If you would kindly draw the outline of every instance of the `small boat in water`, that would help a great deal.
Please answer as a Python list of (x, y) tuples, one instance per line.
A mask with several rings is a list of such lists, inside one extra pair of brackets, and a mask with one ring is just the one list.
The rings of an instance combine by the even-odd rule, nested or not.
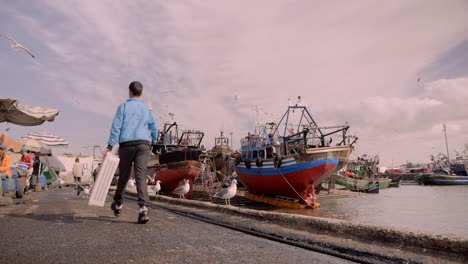
[(369, 158), (365, 155), (364, 155), (356, 160), (348, 162), (348, 163), (340, 174), (336, 174), (333, 176), (336, 184), (340, 185), (350, 190), (359, 192), (374, 193), (378, 193), (380, 189), (385, 189), (391, 187), (398, 187), (398, 182), (394, 183), (393, 184), (392, 179), (379, 177), (379, 174), (377, 174), (377, 167), (379, 163), (379, 157), (377, 156)]
[[(306, 107), (299, 103), (294, 106), (290, 105), (278, 124), (271, 122), (261, 126), (257, 123), (256, 133), (249, 134), (241, 140), (241, 153), (234, 158), (235, 170), (240, 180), (251, 193), (281, 199), (292, 198), (313, 209), (319, 204), (315, 202), (316, 196), (314, 192), (315, 187), (334, 172), (345, 165), (357, 138), (345, 135), (350, 126), (319, 127), (314, 120)], [(332, 139), (331, 135), (338, 135), (340, 139), (335, 146), (331, 146)], [(299, 121), (295, 127), (292, 120)], [(334, 130), (331, 132), (325, 132), (327, 128)]]
[(418, 183), (424, 185), (468, 185), (468, 172), (465, 165), (467, 160), (463, 159), (455, 159), (455, 162), (451, 162), (446, 156), (440, 153), (438, 161), (433, 157), (430, 158), (434, 163), (438, 169), (433, 169), (434, 174), (429, 174), (421, 175), (417, 180)]
[(421, 177), (417, 180), (418, 183), (424, 185), (467, 185), (468, 183), (468, 176), (447, 175), (441, 174), (428, 174)]
[(357, 189), (353, 188), (349, 189), (350, 191), (355, 192), (372, 193), (379, 193), (380, 191), (379, 185), (378, 182), (373, 182), (375, 183), (371, 183), (369, 186), (365, 188), (361, 188)]
[(193, 191), (192, 187), (193, 183), (201, 173), (201, 164), (199, 161), (199, 157), (202, 152), (200, 145), (204, 136), (203, 132), (192, 130), (184, 130), (179, 137), (177, 122), (171, 123), (166, 123), (163, 130), (160, 133), (158, 144), (153, 145), (153, 152), (158, 156), (156, 161), (149, 161), (148, 168), (148, 174), (155, 177), (148, 183), (151, 185), (156, 183), (159, 179), (161, 188), (159, 193), (176, 197), (180, 196), (172, 192), (179, 186), (185, 184), (185, 180), (189, 180), (190, 190), (183, 197), (189, 197)]

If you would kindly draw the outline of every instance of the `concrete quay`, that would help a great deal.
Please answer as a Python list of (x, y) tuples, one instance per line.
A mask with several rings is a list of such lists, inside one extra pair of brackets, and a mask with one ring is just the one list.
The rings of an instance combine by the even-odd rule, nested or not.
[[(468, 239), (456, 236), (399, 229), (391, 227), (379, 226), (334, 219), (264, 211), (234, 207), (230, 207), (211, 203), (186, 199), (171, 198), (166, 196), (150, 194), (151, 198), (159, 205), (184, 207), (179, 209), (206, 217), (214, 217), (212, 213), (224, 214), (216, 216), (222, 221), (233, 222), (229, 218), (237, 219), (237, 224), (244, 222), (250, 227), (254, 226), (267, 232), (283, 232), (288, 236), (298, 236), (304, 239), (308, 239), (342, 247), (348, 247), (367, 252), (375, 252), (389, 256), (400, 257), (412, 261), (426, 263), (444, 263), (455, 262), (466, 263), (468, 259)], [(128, 194), (135, 194), (135, 190), (128, 190)]]
[(257, 237), (186, 217), (158, 207), (151, 208), (149, 221), (146, 225), (137, 224), (138, 208), (137, 203), (127, 199), (120, 217), (115, 217), (110, 209), (111, 200), (109, 196), (104, 207), (88, 206), (87, 198), (82, 195), (78, 196), (72, 187), (38, 192), (34, 192), (22, 199), (15, 199), (13, 205), (0, 207), (0, 233), (2, 238), (0, 242), (0, 263), (135, 263), (200, 264), (213, 263), (226, 264), (249, 263), (261, 264), (280, 263), (345, 263), (354, 263), (344, 259)]

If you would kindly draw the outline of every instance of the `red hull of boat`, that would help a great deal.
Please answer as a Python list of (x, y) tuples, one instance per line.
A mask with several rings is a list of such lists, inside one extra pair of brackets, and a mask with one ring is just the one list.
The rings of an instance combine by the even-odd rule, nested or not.
[[(170, 196), (179, 197), (179, 196), (172, 193), (177, 187), (183, 184), (183, 179), (188, 179), (190, 183), (190, 189), (188, 193), (183, 196), (187, 197), (191, 196), (193, 191), (192, 187), (195, 180), (201, 173), (200, 162), (190, 160), (188, 161), (175, 162), (166, 164), (158, 165), (152, 168), (148, 168), (148, 170), (154, 169), (156, 174), (155, 180), (160, 180), (161, 189), (160, 193)], [(148, 173), (150, 176), (151, 174), (149, 171)]]
[(333, 164), (325, 164), (323, 165), (300, 171), (281, 175), (274, 175), (266, 177), (262, 176), (249, 175), (238, 172), (238, 175), (243, 183), (249, 191), (269, 195), (277, 195), (297, 198), (300, 199), (313, 195), (313, 187), (321, 182), (325, 178), (331, 175), (337, 166)]

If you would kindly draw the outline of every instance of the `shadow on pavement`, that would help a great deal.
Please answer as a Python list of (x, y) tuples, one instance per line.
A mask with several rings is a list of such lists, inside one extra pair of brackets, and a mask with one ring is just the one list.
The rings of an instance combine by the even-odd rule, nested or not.
[(9, 214), (6, 216), (11, 217), (27, 219), (43, 221), (55, 223), (70, 224), (78, 223), (82, 223), (88, 221), (97, 221), (110, 223), (133, 224), (137, 224), (137, 221), (126, 221), (115, 217), (107, 216), (76, 216), (73, 214), (28, 214), (24, 215), (20, 214)]

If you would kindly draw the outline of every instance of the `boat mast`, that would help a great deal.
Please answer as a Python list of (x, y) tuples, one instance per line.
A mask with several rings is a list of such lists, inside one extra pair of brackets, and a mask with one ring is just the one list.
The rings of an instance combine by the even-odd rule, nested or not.
[[(264, 109), (257, 106), (255, 106), (255, 107), (251, 109), (255, 111), (256, 111), (256, 119), (255, 134), (259, 134), (258, 135), (261, 133), (259, 117), (259, 111)], [(257, 129), (258, 127), (258, 131), (257, 133)]]
[(443, 127), (445, 129), (443, 129), (445, 136), (446, 149), (447, 153), (447, 158), (450, 163), (449, 152), (447, 137), (446, 129), (446, 125), (444, 122)]

